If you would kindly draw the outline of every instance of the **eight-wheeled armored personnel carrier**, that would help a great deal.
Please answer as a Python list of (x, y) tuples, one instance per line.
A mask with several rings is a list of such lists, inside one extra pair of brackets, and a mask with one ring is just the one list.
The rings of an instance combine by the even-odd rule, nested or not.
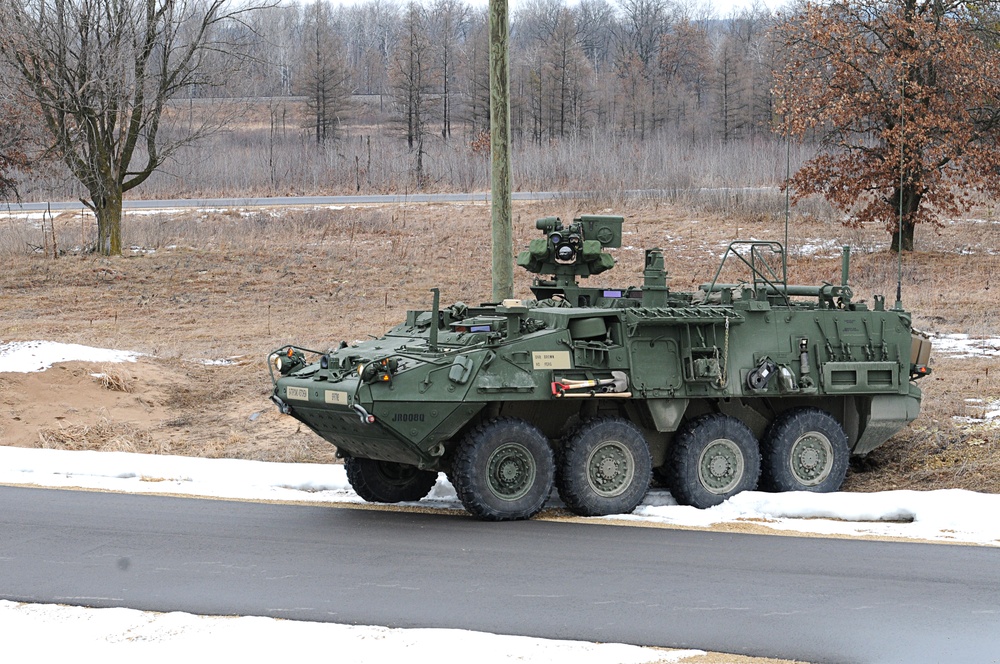
[[(929, 344), (911, 331), (911, 315), (877, 295), (870, 306), (853, 300), (848, 284), (849, 252), (845, 247), (840, 285), (789, 286), (783, 246), (773, 242), (733, 242), (713, 280), (694, 293), (669, 290), (663, 250), (647, 249), (641, 287), (590, 287), (580, 281), (613, 268), (615, 260), (606, 250), (621, 247), (622, 217), (584, 216), (567, 225), (552, 217), (536, 222), (541, 234), (516, 261), (536, 276), (531, 287), (535, 300), (441, 307), (437, 288), (429, 310), (415, 310), (380, 338), (319, 352), (289, 345), (270, 354), (274, 403), (337, 447), (354, 490), (368, 502), (418, 501), (432, 489), (439, 471), (446, 472), (466, 509), (480, 519), (528, 519), (544, 507), (554, 484), (567, 507), (579, 515), (627, 514), (641, 502), (653, 479), (667, 485), (680, 503), (708, 508), (745, 489), (830, 492), (842, 484), (850, 456), (869, 453), (918, 415), (921, 393), (913, 381), (928, 373)], [(742, 277), (728, 284), (718, 280), (736, 264)]]

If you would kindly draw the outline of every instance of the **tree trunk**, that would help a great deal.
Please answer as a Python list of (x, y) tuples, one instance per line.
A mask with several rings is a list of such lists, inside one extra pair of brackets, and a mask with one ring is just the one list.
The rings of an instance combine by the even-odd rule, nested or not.
[(424, 148), (423, 145), (423, 138), (421, 135), (417, 141), (416, 168), (416, 180), (418, 189), (423, 189), (426, 183), (426, 179), (424, 174), (423, 163)]
[[(918, 186), (908, 183), (903, 187), (901, 193), (898, 185), (894, 190), (893, 196), (888, 200), (895, 210), (901, 210), (902, 222), (902, 227), (900, 232), (899, 216), (896, 217), (896, 223), (889, 225), (891, 236), (890, 250), (895, 252), (904, 251), (913, 251), (914, 245), (914, 217), (919, 208), (922, 197), (922, 192)], [(900, 195), (902, 195), (902, 207), (900, 203)]]
[(102, 255), (111, 256), (118, 256), (122, 254), (121, 241), (122, 195), (93, 196), (93, 210), (97, 218), (98, 236), (97, 252)]
[(896, 228), (892, 232), (890, 249), (894, 252), (900, 252), (900, 243), (902, 246), (902, 251), (908, 251), (912, 252), (914, 249), (914, 223), (908, 218), (904, 217), (902, 227), (902, 233), (899, 232), (898, 222)]

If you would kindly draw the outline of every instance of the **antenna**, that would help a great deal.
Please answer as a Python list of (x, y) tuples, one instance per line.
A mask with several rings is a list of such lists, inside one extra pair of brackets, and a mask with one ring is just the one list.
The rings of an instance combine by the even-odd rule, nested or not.
[(790, 174), (790, 140), (789, 129), (786, 125), (786, 168), (785, 191), (785, 222), (784, 245), (786, 252), (788, 249), (789, 206)]
[(785, 204), (784, 235), (784, 239), (782, 255), (783, 269), (786, 281), (786, 292), (787, 290), (787, 254), (789, 250), (788, 243), (790, 204), (789, 200), (790, 180), (790, 127), (786, 114), (785, 118), (786, 122), (786, 167), (785, 190)]
[(897, 283), (895, 309), (902, 310), (901, 292), (902, 272), (903, 205), (904, 166), (905, 118), (905, 91), (906, 63), (904, 59), (903, 66), (903, 75), (901, 83), (900, 126), (900, 174), (899, 197), (899, 210), (897, 244)]

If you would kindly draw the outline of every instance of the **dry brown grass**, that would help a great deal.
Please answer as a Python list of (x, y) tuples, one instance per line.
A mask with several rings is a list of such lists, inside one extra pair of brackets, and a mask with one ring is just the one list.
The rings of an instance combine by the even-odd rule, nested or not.
[[(268, 400), (270, 383), (264, 361), (268, 352), (288, 342), (319, 349), (377, 334), (404, 317), (407, 309), (429, 307), (431, 287), (440, 286), (443, 300), (479, 303), (491, 293), (489, 207), (475, 204), (416, 204), (323, 209), (190, 212), (174, 215), (128, 215), (125, 240), (137, 248), (126, 257), (109, 259), (88, 254), (66, 255), (56, 260), (25, 252), (16, 238), (29, 234), (23, 221), (4, 220), (10, 242), (0, 241), (6, 269), (0, 274), (0, 340), (46, 339), (141, 351), (159, 359), (121, 367), (133, 376), (133, 392), (102, 392), (122, 396), (150, 422), (140, 429), (154, 441), (138, 448), (193, 455), (323, 462), (334, 461), (332, 447), (293, 421), (279, 416)], [(1000, 400), (1000, 383), (991, 359), (958, 359), (933, 355), (934, 375), (919, 382), (925, 394), (921, 418), (851, 471), (848, 489), (959, 487), (1000, 492), (1000, 445), (996, 428), (954, 419), (972, 414), (966, 399)], [(763, 209), (747, 216), (723, 218), (705, 207), (679, 207), (658, 199), (620, 208), (607, 203), (578, 201), (539, 204), (515, 203), (515, 241), (519, 247), (535, 236), (534, 219), (552, 214), (567, 219), (582, 213), (625, 213), (625, 238), (614, 274), (596, 280), (615, 285), (641, 282), (644, 247), (661, 246), (666, 250), (673, 289), (690, 290), (711, 279), (726, 243), (736, 238), (783, 238), (783, 216)], [(913, 311), (917, 328), (1000, 337), (995, 278), (1000, 271), (1000, 227), (985, 210), (986, 221), (959, 221), (936, 229), (918, 228), (916, 252), (903, 258), (904, 304)], [(793, 283), (840, 282), (839, 245), (852, 245), (852, 284), (859, 300), (880, 292), (894, 301), (897, 261), (885, 249), (889, 237), (878, 227), (851, 229), (823, 218), (798, 216), (790, 229), (789, 274)], [(103, 444), (117, 437), (94, 416), (68, 412), (62, 428), (44, 427), (49, 444)], [(71, 247), (87, 221), (66, 213), (54, 221), (59, 247)], [(530, 274), (516, 274), (516, 294), (527, 297)], [(0, 387), (0, 397), (14, 403), (0, 414), (17, 412), (17, 395)], [(227, 359), (230, 365), (206, 365), (203, 361)], [(70, 425), (88, 425), (93, 433)]]
[(163, 447), (149, 432), (127, 422), (118, 422), (102, 417), (94, 426), (80, 424), (40, 429), (38, 433), (42, 448), (68, 450), (88, 450), (158, 454), (166, 452)]
[[(399, 132), (387, 125), (349, 124), (340, 131), (337, 140), (319, 146), (301, 120), (309, 113), (301, 102), (282, 103), (280, 109), (263, 102), (244, 105), (240, 100), (220, 105), (215, 99), (209, 104), (194, 104), (195, 122), (208, 115), (229, 117), (224, 129), (176, 152), (166, 167), (153, 173), (134, 194), (146, 198), (198, 198), (272, 195), (401, 193), (419, 191), (486, 191), (490, 186), (489, 158), (471, 147), (476, 137), (464, 128), (456, 125), (454, 137), (446, 140), (429, 132), (423, 143), (423, 181), (418, 185), (415, 175), (415, 155)], [(764, 206), (779, 210), (784, 197), (774, 192), (763, 196), (747, 187), (775, 187), (784, 181), (787, 145), (777, 137), (756, 137), (726, 141), (696, 140), (686, 132), (667, 128), (643, 140), (612, 131), (590, 133), (537, 144), (526, 137), (515, 138), (512, 148), (512, 179), (521, 191), (599, 191), (619, 200), (635, 189), (664, 191), (669, 198), (684, 204), (705, 204), (726, 215)], [(21, 194), (28, 200), (73, 200), (86, 193), (58, 161), (21, 184)], [(792, 144), (789, 160), (793, 172), (815, 153), (815, 145)], [(185, 127), (190, 108), (185, 104), (172, 113)], [(272, 109), (285, 121), (272, 130)]]
[(135, 390), (135, 380), (127, 368), (121, 365), (107, 364), (102, 366), (99, 379), (102, 387), (108, 390), (127, 393), (133, 393)]
[(901, 489), (959, 488), (1000, 493), (1000, 421), (984, 421), (985, 405), (1000, 400), (1000, 380), (996, 379), (995, 359), (944, 358), (933, 358), (935, 374), (919, 383), (923, 391), (922, 413), (919, 419), (861, 462), (855, 463), (845, 485), (848, 489), (862, 491)]

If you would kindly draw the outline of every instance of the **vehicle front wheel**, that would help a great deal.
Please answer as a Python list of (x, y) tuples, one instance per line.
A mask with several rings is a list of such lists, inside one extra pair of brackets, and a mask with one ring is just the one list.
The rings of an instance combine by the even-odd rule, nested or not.
[(710, 414), (695, 419), (682, 426), (675, 439), (672, 451), (671, 472), (671, 490), (678, 503), (704, 508), (713, 506), (740, 492), (756, 488), (760, 475), (760, 452), (758, 443), (751, 430), (738, 419), (720, 414)]
[(647, 493), (651, 478), (651, 459), (648, 446), (640, 430), (630, 421), (619, 418), (599, 418), (585, 422), (563, 445), (559, 463), (558, 484), (559, 495), (570, 510), (581, 516), (596, 516), (631, 513)]
[(451, 478), (463, 506), (477, 518), (493, 521), (528, 519), (541, 511), (551, 492), (555, 473), (554, 457), (550, 443), (538, 428), (522, 420), (509, 418), (497, 418), (477, 427), (460, 443), (453, 460)]
[(850, 452), (847, 436), (838, 421), (827, 412), (817, 408), (800, 408), (783, 413), (770, 426), (762, 444), (762, 488), (773, 491), (795, 491), (828, 492), (839, 490), (847, 473)]
[(422, 470), (411, 465), (371, 459), (350, 457), (345, 460), (345, 468), (348, 480), (354, 490), (360, 497), (369, 502), (390, 503), (419, 501), (429, 493), (437, 481), (438, 472)]

